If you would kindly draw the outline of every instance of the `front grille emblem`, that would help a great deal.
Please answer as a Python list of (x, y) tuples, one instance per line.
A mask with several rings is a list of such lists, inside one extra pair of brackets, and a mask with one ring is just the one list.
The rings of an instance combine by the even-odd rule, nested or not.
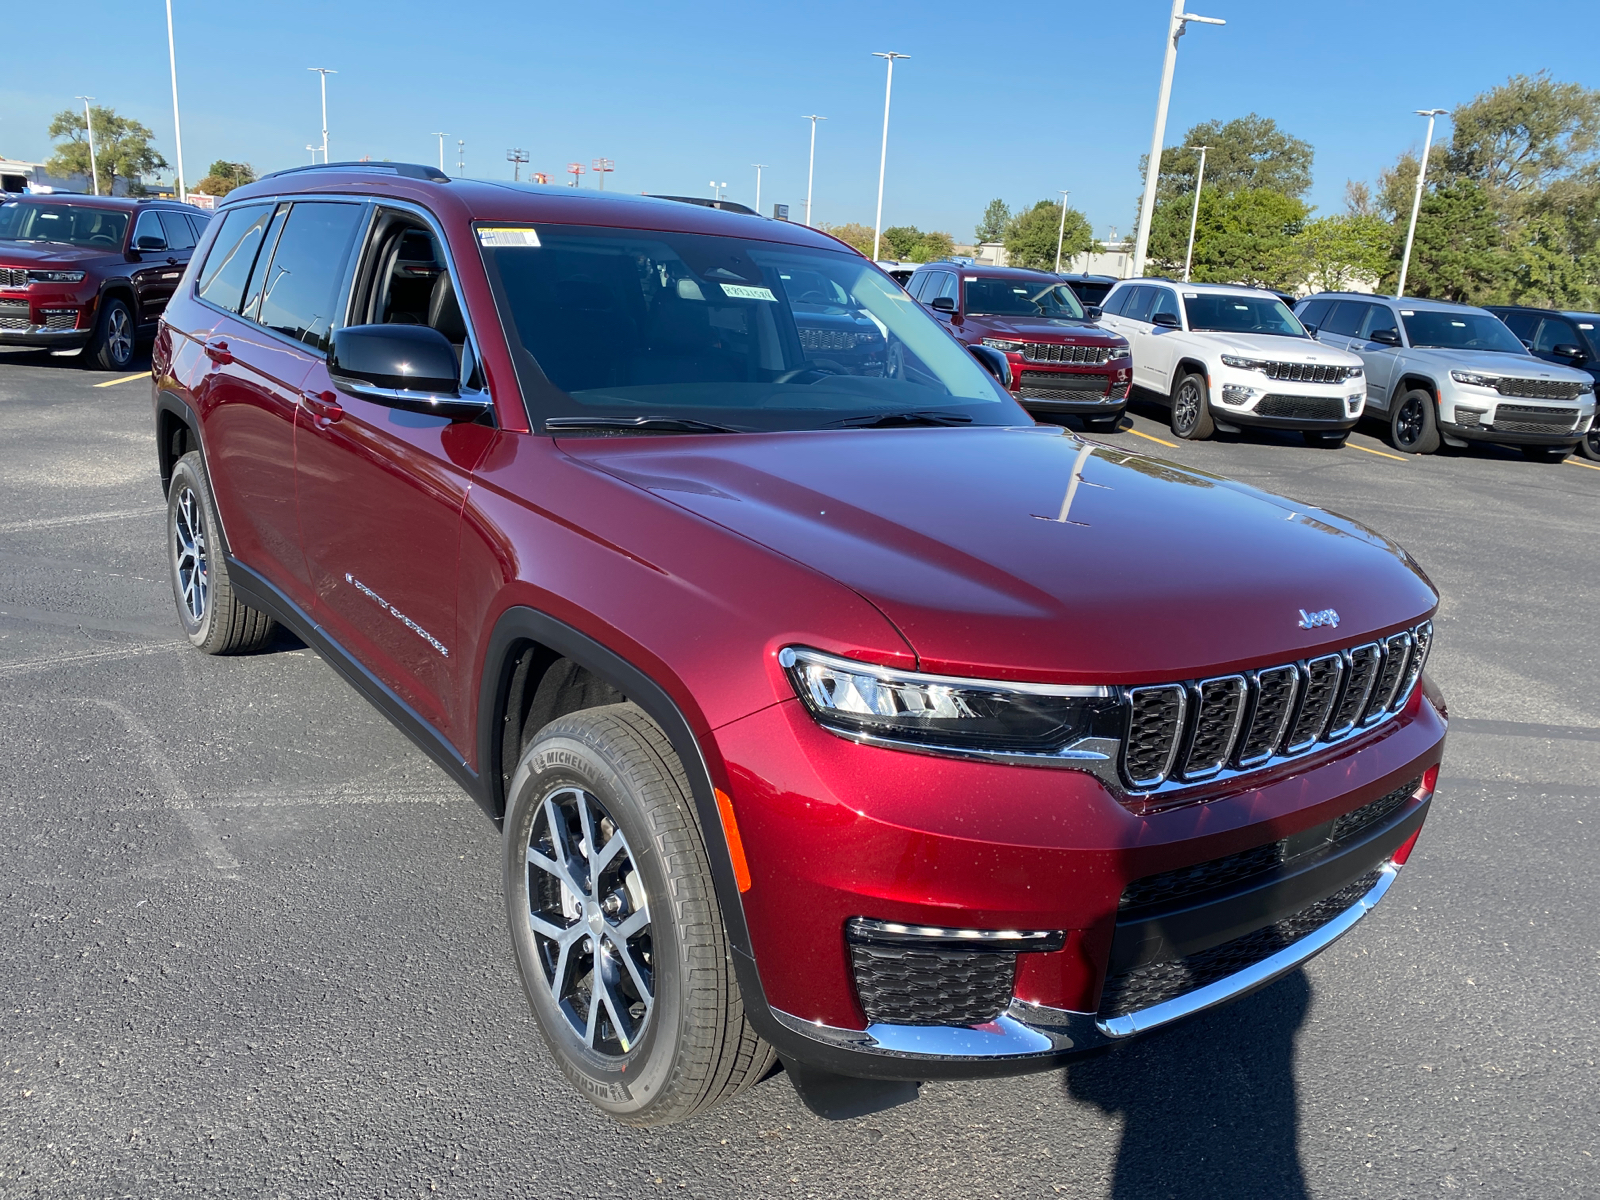
[(1315, 612), (1309, 613), (1303, 609), (1299, 610), (1299, 620), (1297, 624), (1300, 628), (1309, 630), (1320, 627), (1337, 627), (1340, 621), (1339, 615), (1335, 609), (1329, 608)]

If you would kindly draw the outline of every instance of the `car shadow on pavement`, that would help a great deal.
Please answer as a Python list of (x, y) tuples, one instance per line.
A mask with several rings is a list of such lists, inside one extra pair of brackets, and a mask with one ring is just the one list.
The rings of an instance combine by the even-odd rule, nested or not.
[(1295, 1037), (1309, 1009), (1312, 988), (1302, 970), (1222, 1010), (1207, 1013), (1161, 1034), (1068, 1067), (1063, 1084), (1069, 1095), (1124, 1120), (1110, 1194), (1116, 1200), (1236, 1200), (1240, 1197), (1303, 1200), (1309, 1195), (1299, 1155), (1297, 1088), (1293, 1073)]

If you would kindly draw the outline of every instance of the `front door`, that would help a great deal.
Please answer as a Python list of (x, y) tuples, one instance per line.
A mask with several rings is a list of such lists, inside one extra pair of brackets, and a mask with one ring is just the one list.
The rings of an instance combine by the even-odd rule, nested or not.
[[(456, 624), (456, 575), (462, 512), (475, 466), (492, 438), (493, 427), (409, 412), (337, 389), (320, 360), (306, 381), (296, 429), (297, 490), (302, 538), (316, 596), (316, 620), (425, 720), (468, 754), (471, 719), (455, 699), (457, 674), (471, 668), (461, 660)], [(415, 216), (381, 210), (372, 221), (357, 259), (348, 323), (430, 324), (463, 351), (468, 337), (438, 236)]]
[(175, 245), (158, 209), (145, 209), (138, 216), (130, 242), (131, 252), (139, 261), (131, 273), (136, 299), (135, 321), (142, 325), (149, 324), (158, 318), (177, 287), (193, 247), (192, 232), (178, 213), (170, 228), (180, 233), (179, 244)]
[(1392, 310), (1386, 305), (1373, 303), (1365, 306), (1368, 310), (1356, 337), (1349, 342), (1349, 349), (1362, 359), (1366, 380), (1368, 406), (1383, 411), (1388, 411), (1391, 389), (1396, 381), (1396, 368), (1399, 352), (1398, 347), (1373, 340), (1374, 333), (1384, 330), (1391, 332), (1398, 338), (1400, 334), (1398, 323)]

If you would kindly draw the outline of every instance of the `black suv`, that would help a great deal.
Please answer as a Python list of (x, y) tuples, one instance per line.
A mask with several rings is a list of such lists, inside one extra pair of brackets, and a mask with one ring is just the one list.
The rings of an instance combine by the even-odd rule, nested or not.
[[(1596, 379), (1596, 386), (1600, 389), (1600, 314), (1518, 306), (1492, 306), (1485, 306), (1503, 321), (1535, 356), (1556, 364), (1585, 371)], [(1600, 418), (1577, 446), (1579, 453), (1592, 460), (1600, 461)]]

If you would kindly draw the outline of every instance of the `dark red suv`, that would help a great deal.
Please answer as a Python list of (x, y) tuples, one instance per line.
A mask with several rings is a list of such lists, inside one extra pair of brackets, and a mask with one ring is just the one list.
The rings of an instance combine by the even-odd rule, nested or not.
[[(275, 175), (231, 194), (164, 316), (154, 355), (154, 399), (174, 594), (191, 642), (210, 654), (257, 649), (280, 621), (316, 649), (501, 823), (509, 931), (532, 1010), (556, 1060), (585, 1097), (630, 1124), (676, 1121), (754, 1085), (780, 1057), (809, 1105), (837, 1116), (907, 1098), (918, 1080), (1034, 1071), (1235, 997), (1289, 971), (1349, 929), (1391, 886), (1427, 815), (1445, 737), (1445, 707), (1423, 674), (1438, 595), (1405, 551), (1347, 519), (1033, 422), (962, 347), (875, 265), (835, 240), (799, 225), (642, 197), (449, 179), (428, 167), (333, 165)], [(842, 356), (806, 337), (821, 307), (872, 327), (884, 351)]]
[(1009, 386), (1014, 397), (1028, 410), (1081, 415), (1090, 430), (1112, 430), (1120, 425), (1132, 379), (1132, 361), (1128, 340), (1095, 324), (1100, 310), (1086, 307), (1060, 277), (1039, 271), (939, 262), (920, 267), (906, 284), (907, 290), (966, 344), (985, 346), (1004, 354), (1009, 362)]
[(209, 217), (192, 206), (171, 202), (74, 195), (38, 195), (0, 205), (0, 346), (40, 347), (58, 351), (81, 350), (89, 364), (110, 370), (127, 369), (139, 339), (150, 337)]

